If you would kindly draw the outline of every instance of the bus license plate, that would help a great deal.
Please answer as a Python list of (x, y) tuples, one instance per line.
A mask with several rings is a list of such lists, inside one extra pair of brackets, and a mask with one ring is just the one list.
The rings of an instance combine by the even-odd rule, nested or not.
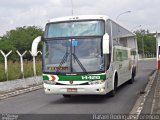
[(67, 92), (77, 92), (77, 88), (67, 88)]

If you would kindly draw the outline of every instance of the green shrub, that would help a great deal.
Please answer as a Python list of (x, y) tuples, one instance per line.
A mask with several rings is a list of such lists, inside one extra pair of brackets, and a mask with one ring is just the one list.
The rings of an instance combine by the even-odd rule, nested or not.
[[(21, 79), (22, 77), (21, 70), (20, 72), (21, 68), (20, 64), (21, 63), (17, 62), (8, 61), (8, 80), (10, 80)], [(30, 77), (34, 76), (33, 69), (33, 62), (31, 61), (24, 61), (24, 78)], [(5, 81), (7, 80), (4, 69), (4, 64), (1, 63), (0, 66), (0, 82)], [(42, 75), (42, 61), (38, 60), (36, 62), (36, 74), (38, 75)]]

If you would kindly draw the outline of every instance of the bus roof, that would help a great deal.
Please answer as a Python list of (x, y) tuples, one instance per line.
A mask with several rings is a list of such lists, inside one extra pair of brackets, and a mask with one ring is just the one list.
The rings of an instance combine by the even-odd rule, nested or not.
[(49, 24), (51, 22), (60, 22), (64, 21), (77, 20), (96, 20), (94, 19), (99, 20), (105, 20), (109, 19), (109, 17), (104, 15), (80, 15), (78, 16), (72, 16), (62, 17), (56, 18), (49, 20)]
[[(108, 16), (104, 15), (79, 15), (75, 16), (68, 16), (64, 17), (54, 18), (49, 20), (48, 23), (55, 22), (71, 21), (75, 20), (74, 21), (78, 20), (76, 21), (81, 20), (103, 20), (107, 21), (105, 20), (110, 19)], [(132, 34), (129, 36), (135, 36), (135, 34), (131, 32), (131, 31), (120, 25), (116, 22), (113, 20), (111, 20), (126, 30), (130, 33)]]

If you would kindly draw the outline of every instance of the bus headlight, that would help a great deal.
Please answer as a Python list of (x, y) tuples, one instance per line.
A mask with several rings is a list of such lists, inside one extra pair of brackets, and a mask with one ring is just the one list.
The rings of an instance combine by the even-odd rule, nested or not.
[(49, 84), (55, 85), (57, 83), (54, 81), (48, 80), (44, 80), (44, 83)]
[(89, 81), (88, 83), (91, 85), (101, 84), (105, 82), (104, 80), (96, 80), (94, 81)]

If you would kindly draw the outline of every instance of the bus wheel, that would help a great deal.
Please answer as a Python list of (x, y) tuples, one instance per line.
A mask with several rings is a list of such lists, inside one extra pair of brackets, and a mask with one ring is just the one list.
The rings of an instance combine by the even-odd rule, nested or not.
[(132, 76), (130, 80), (129, 79), (129, 84), (133, 84), (134, 82), (134, 78), (135, 76), (133, 72), (132, 75)]
[(72, 96), (70, 95), (63, 94), (63, 97), (66, 98), (70, 98)]
[(114, 97), (116, 93), (117, 87), (117, 80), (116, 78), (114, 84), (114, 88), (110, 93), (109, 91), (109, 96), (112, 97)]

